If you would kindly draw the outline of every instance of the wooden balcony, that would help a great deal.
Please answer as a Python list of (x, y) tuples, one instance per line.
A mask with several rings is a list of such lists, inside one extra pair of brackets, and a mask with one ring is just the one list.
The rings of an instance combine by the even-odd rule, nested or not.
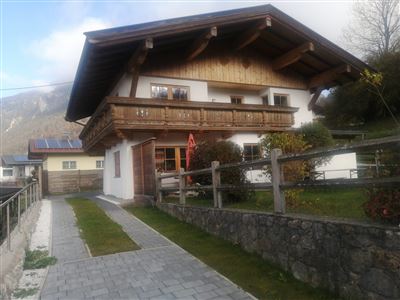
[(113, 138), (122, 139), (131, 131), (146, 131), (155, 132), (159, 131), (188, 132), (228, 131), (235, 132), (255, 132), (284, 131), (289, 129), (294, 123), (294, 114), (299, 108), (245, 104), (237, 105), (223, 103), (203, 102), (129, 98), (125, 97), (106, 97), (96, 111), (81, 133), (80, 138), (82, 139), (84, 148), (88, 150), (100, 143), (105, 149)]

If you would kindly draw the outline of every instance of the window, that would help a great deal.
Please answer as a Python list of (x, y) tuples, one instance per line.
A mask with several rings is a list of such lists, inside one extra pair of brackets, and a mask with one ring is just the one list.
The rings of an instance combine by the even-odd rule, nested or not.
[(189, 95), (189, 87), (181, 86), (166, 85), (156, 84), (152, 84), (151, 87), (151, 94), (152, 98), (160, 99), (179, 100), (188, 100), (189, 98), (188, 93)]
[(243, 96), (231, 96), (231, 103), (234, 104), (242, 104)]
[(62, 164), (62, 169), (75, 169), (77, 168), (77, 164), (76, 161), (63, 161)]
[(156, 167), (158, 171), (165, 172), (173, 172), (177, 171), (181, 168), (186, 168), (186, 148), (182, 147), (160, 147), (156, 149)]
[(115, 152), (114, 153), (114, 160), (115, 174), (114, 176), (119, 178), (120, 176), (120, 153), (121, 152), (117, 151)]
[(246, 161), (251, 161), (256, 160), (261, 158), (261, 154), (260, 147), (258, 144), (244, 144), (243, 147), (244, 151), (243, 152), (243, 159)]
[(104, 168), (104, 161), (102, 160), (96, 160), (96, 167), (97, 169), (101, 169)]
[(4, 168), (3, 171), (3, 177), (12, 177), (13, 175), (13, 169), (11, 168)]
[(274, 94), (274, 105), (279, 106), (289, 106), (288, 101), (288, 95), (276, 94)]

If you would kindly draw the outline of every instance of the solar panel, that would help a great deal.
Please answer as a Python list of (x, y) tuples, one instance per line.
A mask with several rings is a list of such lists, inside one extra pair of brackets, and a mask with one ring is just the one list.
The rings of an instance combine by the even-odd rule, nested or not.
[(81, 140), (70, 140), (70, 142), (73, 148), (81, 148), (82, 146)]
[(59, 146), (62, 148), (70, 149), (71, 147), (71, 146), (68, 140), (59, 140), (58, 143), (59, 141)]
[(13, 156), (15, 161), (28, 161), (28, 157), (25, 155), (15, 155)]
[(48, 148), (47, 145), (46, 141), (43, 139), (37, 139), (35, 142), (35, 147), (39, 149), (44, 149)]
[(58, 142), (58, 140), (52, 139), (47, 139), (48, 147), (49, 148), (56, 149), (60, 148), (60, 146)]

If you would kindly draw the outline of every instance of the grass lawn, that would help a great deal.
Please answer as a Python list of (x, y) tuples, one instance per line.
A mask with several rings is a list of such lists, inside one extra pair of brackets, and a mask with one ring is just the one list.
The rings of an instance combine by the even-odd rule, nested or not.
[[(315, 189), (305, 190), (300, 193), (300, 198), (297, 204), (287, 204), (287, 211), (291, 213), (298, 213), (325, 216), (340, 217), (361, 220), (366, 220), (367, 218), (364, 213), (362, 205), (367, 199), (364, 189), (346, 188), (341, 189), (337, 188), (330, 189)], [(235, 203), (224, 202), (223, 205), (226, 208), (244, 209), (249, 210), (266, 211), (273, 212), (273, 199), (272, 192), (266, 191), (267, 192), (257, 191), (253, 199)], [(187, 204), (198, 206), (213, 206), (212, 199), (208, 199), (193, 197), (187, 197)], [(164, 202), (178, 203), (179, 199), (176, 197), (166, 197)]]
[(123, 230), (121, 226), (110, 219), (101, 208), (97, 206), (95, 202), (82, 198), (70, 198), (66, 200), (72, 207), (75, 213), (77, 220), (77, 224), (81, 232), (81, 236), (85, 241), (89, 248), (92, 256), (97, 256), (135, 250), (139, 249), (139, 246), (135, 244)]
[(307, 299), (339, 299), (327, 292), (319, 289), (314, 289), (307, 285), (296, 280), (289, 274), (283, 271), (279, 268), (267, 262), (257, 255), (247, 253), (239, 247), (221, 239), (213, 236), (199, 229), (194, 226), (180, 221), (155, 208), (144, 207), (131, 207), (125, 208), (130, 212), (143, 221), (210, 266), (255, 296), (260, 299), (294, 299), (298, 300)]

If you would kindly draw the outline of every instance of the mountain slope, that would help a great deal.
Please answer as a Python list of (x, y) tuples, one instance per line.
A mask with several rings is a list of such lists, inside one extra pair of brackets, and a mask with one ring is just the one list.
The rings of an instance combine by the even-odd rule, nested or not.
[(19, 94), (4, 98), (1, 109), (1, 150), (1, 155), (6, 154), (27, 153), (28, 147), (28, 140), (32, 138), (48, 137), (61, 138), (67, 135), (73, 138), (77, 138), (82, 128), (82, 127), (74, 123), (66, 122), (64, 117), (70, 93), (71, 86), (56, 87), (52, 92), (45, 92), (36, 90)]

